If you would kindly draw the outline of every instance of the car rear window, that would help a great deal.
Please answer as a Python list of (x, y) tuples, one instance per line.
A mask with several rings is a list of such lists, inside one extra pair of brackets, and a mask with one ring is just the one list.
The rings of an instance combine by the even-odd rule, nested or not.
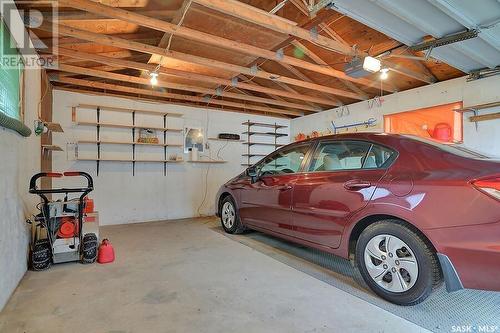
[(404, 135), (404, 136), (412, 139), (418, 141), (428, 144), (449, 153), (457, 155), (463, 157), (467, 158), (480, 159), (490, 159), (492, 158), (476, 151), (466, 148), (457, 144), (446, 144), (433, 140), (411, 135)]

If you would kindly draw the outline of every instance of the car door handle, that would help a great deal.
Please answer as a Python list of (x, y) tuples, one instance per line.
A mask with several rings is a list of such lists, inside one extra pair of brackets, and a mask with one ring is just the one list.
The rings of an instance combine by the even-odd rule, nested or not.
[(280, 191), (287, 191), (292, 189), (293, 187), (290, 185), (284, 185), (280, 186), (277, 186), (276, 189)]
[(373, 185), (371, 183), (367, 181), (357, 180), (352, 180), (345, 183), (344, 184), (344, 188), (348, 190), (358, 190), (370, 187)]

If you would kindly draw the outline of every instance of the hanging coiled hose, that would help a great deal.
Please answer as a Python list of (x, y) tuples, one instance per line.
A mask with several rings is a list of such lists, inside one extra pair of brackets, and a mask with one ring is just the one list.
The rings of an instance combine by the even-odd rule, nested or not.
[(12, 118), (8, 116), (1, 112), (0, 113), (0, 126), (6, 128), (11, 129), (17, 132), (21, 135), (25, 137), (29, 137), (31, 134), (31, 129), (26, 126), (20, 121), (14, 118)]

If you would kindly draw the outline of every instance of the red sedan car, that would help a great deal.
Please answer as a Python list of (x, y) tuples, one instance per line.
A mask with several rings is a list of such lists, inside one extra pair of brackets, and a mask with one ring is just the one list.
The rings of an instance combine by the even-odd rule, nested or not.
[(272, 153), (221, 187), (216, 200), (216, 205), (224, 230), (229, 233), (240, 233), (248, 228), (253, 229), (354, 260), (368, 286), (378, 295), (394, 303), (405, 305), (417, 304), (426, 298), (443, 279), (449, 292), (463, 288), (483, 289), (500, 291), (500, 162), (455, 145), (447, 145), (415, 137), (387, 134), (357, 133), (322, 137), (288, 145)]

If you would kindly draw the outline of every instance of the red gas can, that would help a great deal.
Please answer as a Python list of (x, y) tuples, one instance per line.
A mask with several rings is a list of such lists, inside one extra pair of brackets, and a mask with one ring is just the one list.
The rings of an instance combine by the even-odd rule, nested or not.
[(112, 262), (115, 260), (115, 256), (113, 247), (111, 243), (110, 243), (108, 239), (104, 239), (99, 247), (98, 256), (97, 262), (103, 264)]

